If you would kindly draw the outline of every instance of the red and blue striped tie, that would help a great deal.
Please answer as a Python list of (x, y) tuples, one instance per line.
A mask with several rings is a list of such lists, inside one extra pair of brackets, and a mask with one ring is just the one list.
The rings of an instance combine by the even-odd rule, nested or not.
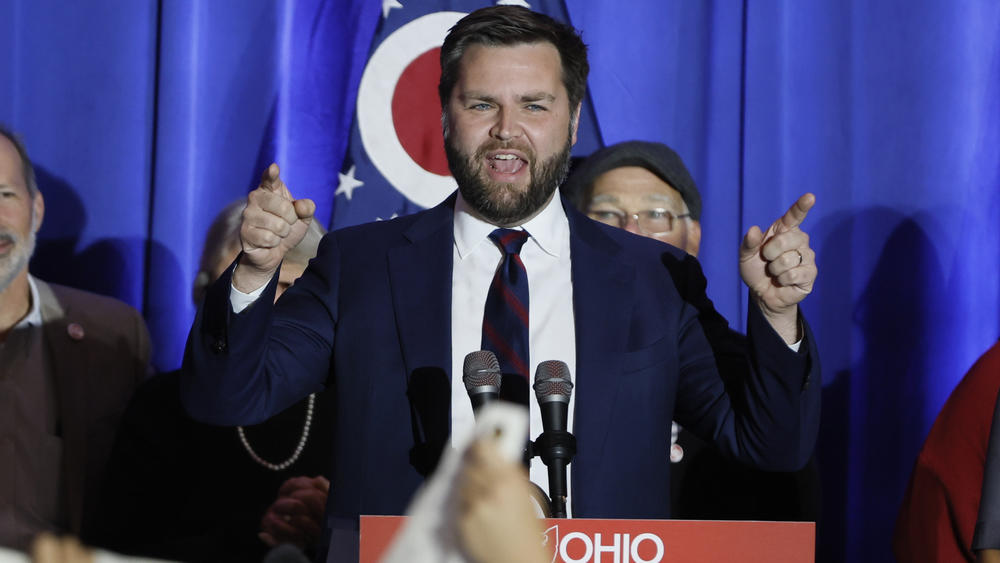
[(495, 274), (487, 296), (484, 314), (482, 337), (482, 349), (494, 352), (499, 360), (501, 371), (504, 375), (499, 398), (522, 404), (528, 404), (528, 386), (530, 370), (529, 353), (529, 293), (527, 273), (519, 253), (529, 234), (522, 230), (496, 229), (488, 236), (504, 253), (503, 259)]

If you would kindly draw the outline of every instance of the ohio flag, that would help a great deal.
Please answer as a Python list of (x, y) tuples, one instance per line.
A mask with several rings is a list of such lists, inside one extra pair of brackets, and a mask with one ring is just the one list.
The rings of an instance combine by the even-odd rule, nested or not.
[[(373, 27), (368, 19), (358, 23), (372, 27), (371, 38), (355, 31), (354, 41), (368, 41), (363, 45), (342, 46), (360, 58), (349, 67), (360, 70), (346, 151), (332, 191), (331, 228), (337, 228), (407, 214), (435, 205), (455, 190), (456, 185), (448, 170), (443, 144), (437, 86), (440, 74), (439, 61), (440, 46), (449, 29), (462, 17), (473, 10), (495, 4), (517, 4), (545, 13), (560, 21), (568, 22), (564, 0), (512, 1), (491, 2), (480, 0), (381, 0), (380, 10), (374, 15), (359, 14), (360, 18), (371, 17), (377, 19)], [(574, 154), (588, 155), (602, 145), (589, 100), (585, 100)], [(350, 73), (345, 73), (342, 80), (350, 80)]]

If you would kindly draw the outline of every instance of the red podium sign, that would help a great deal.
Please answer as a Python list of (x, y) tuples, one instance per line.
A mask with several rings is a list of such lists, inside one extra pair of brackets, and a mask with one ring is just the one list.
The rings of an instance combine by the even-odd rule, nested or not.
[[(547, 519), (544, 542), (553, 549), (553, 563), (679, 563), (683, 562), (814, 563), (815, 523), (808, 522), (641, 520), (587, 519)], [(399, 516), (362, 516), (360, 524), (360, 563), (375, 563), (388, 547), (395, 533), (406, 519)]]

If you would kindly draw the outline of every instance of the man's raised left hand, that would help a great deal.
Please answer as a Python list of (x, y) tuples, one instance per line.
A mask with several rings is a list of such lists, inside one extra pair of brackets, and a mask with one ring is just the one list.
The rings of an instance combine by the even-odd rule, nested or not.
[(800, 229), (801, 224), (815, 203), (815, 196), (811, 193), (806, 193), (799, 198), (782, 217), (777, 220), (763, 234), (758, 226), (751, 226), (743, 240), (739, 255), (741, 277), (750, 290), (750, 294), (772, 326), (787, 343), (794, 343), (800, 339), (798, 323), (798, 305), (812, 290), (817, 274), (815, 253), (809, 246), (809, 235)]

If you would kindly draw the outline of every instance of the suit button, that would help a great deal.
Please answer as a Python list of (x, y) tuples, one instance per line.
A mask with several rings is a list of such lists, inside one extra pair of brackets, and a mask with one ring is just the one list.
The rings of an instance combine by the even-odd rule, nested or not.
[(222, 339), (218, 339), (213, 343), (212, 348), (213, 352), (217, 354), (225, 352), (227, 348), (226, 342)]

